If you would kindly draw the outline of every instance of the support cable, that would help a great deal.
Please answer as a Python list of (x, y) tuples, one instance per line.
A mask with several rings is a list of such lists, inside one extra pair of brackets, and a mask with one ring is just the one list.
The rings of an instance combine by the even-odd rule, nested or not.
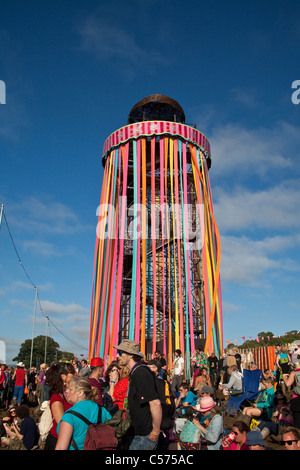
[[(10, 238), (20, 265), (24, 272), (27, 278), (35, 290), (37, 287), (30, 277), (21, 259), (15, 243), (8, 223), (3, 206), (2, 208), (2, 214), (6, 224)], [(66, 339), (71, 343), (76, 346), (82, 349), (87, 350), (89, 349), (78, 344), (71, 339), (62, 332), (53, 322), (49, 317), (49, 316), (44, 313), (39, 295), (40, 294), (37, 294), (37, 298), (38, 302), (42, 315), (46, 318), (48, 318), (48, 320), (57, 331)]]

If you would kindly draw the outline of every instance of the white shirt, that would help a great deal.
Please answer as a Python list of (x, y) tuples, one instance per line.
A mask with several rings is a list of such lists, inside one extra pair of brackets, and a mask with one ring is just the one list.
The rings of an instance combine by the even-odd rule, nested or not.
[[(184, 360), (183, 357), (176, 357), (174, 361), (174, 375), (183, 375)], [(182, 369), (181, 373), (179, 373), (181, 369)]]

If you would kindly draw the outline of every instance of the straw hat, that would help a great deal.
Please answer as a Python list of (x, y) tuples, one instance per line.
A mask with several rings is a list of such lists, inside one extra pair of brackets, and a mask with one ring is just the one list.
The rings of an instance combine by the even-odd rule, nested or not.
[(142, 357), (144, 357), (140, 350), (139, 344), (133, 341), (128, 339), (124, 339), (118, 346), (114, 346), (114, 348), (120, 351), (122, 351), (128, 354), (136, 355)]

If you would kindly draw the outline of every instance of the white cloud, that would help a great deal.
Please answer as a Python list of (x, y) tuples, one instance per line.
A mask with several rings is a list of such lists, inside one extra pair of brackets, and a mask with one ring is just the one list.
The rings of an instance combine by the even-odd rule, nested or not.
[(58, 315), (62, 314), (67, 315), (71, 315), (81, 313), (89, 311), (84, 307), (75, 303), (66, 304), (66, 305), (60, 303), (56, 303), (51, 301), (46, 300), (42, 300), (41, 303), (42, 308), (45, 314), (49, 315), (51, 319), (51, 314)]
[(8, 302), (14, 307), (15, 307), (19, 308), (23, 310), (29, 310), (33, 311), (33, 302), (31, 305), (27, 302), (19, 299), (12, 299)]
[(225, 233), (247, 229), (250, 230), (260, 228), (277, 230), (284, 233), (287, 229), (298, 229), (300, 225), (300, 180), (286, 181), (279, 185), (264, 190), (256, 191), (251, 191), (242, 187), (234, 188), (232, 192), (227, 192), (223, 189), (216, 189), (215, 195), (217, 200), (213, 205), (220, 232)]
[(239, 177), (243, 176), (249, 180), (255, 175), (263, 179), (270, 178), (276, 171), (277, 175), (285, 170), (299, 171), (299, 165), (300, 131), (299, 127), (283, 122), (279, 122), (273, 129), (261, 128), (247, 129), (238, 124), (234, 124), (220, 125), (213, 128), (209, 139), (211, 144), (212, 158), (212, 170), (214, 175), (224, 178), (230, 176), (233, 182), (237, 181)]
[[(221, 280), (227, 282), (233, 282), (239, 284), (258, 285), (267, 284), (270, 277), (278, 275), (284, 271), (300, 271), (300, 265), (296, 262), (290, 264), (284, 255), (286, 249), (295, 246), (295, 241), (293, 237), (289, 236), (276, 236), (258, 240), (252, 240), (246, 236), (236, 237), (228, 235), (221, 237)], [(298, 235), (296, 242), (299, 246), (300, 240)]]
[[(39, 197), (35, 196), (30, 196), (20, 201), (9, 203), (9, 219), (8, 221), (10, 225), (22, 229), (22, 231), (30, 231), (39, 234), (57, 234), (66, 235), (84, 231), (91, 228), (82, 224), (74, 210), (62, 203), (54, 201), (48, 195), (40, 195)], [(39, 247), (45, 251), (46, 245)], [(48, 246), (48, 250), (53, 247)]]
[(24, 251), (29, 251), (35, 254), (35, 255), (50, 256), (62, 256), (64, 253), (58, 250), (53, 244), (41, 241), (35, 240), (37, 241), (24, 241), (23, 244)]
[(31, 284), (28, 282), (26, 282), (18, 280), (19, 281), (13, 281), (11, 285), (8, 288), (8, 290), (28, 289), (32, 290), (33, 288), (32, 284)]
[(257, 93), (257, 92), (254, 88), (248, 89), (234, 88), (230, 90), (230, 92), (235, 100), (243, 105), (248, 108), (256, 108), (259, 104)]
[(72, 334), (78, 339), (85, 340), (89, 341), (88, 340), (89, 336), (89, 325), (85, 327), (73, 326), (71, 329)]
[(133, 30), (126, 30), (121, 21), (112, 23), (103, 18), (103, 14), (93, 15), (86, 17), (78, 27), (78, 31), (81, 41), (80, 50), (92, 54), (97, 60), (109, 62), (113, 64), (121, 62), (123, 65), (119, 72), (124, 72), (134, 74), (136, 70), (146, 70), (151, 74), (153, 66), (165, 66), (170, 64), (170, 55), (163, 56), (161, 53), (162, 48), (152, 46), (154, 40), (158, 35), (157, 31), (151, 42), (152, 47), (141, 47), (141, 42), (134, 35)]
[(143, 58), (143, 51), (138, 44), (132, 35), (126, 31), (121, 29), (106, 21), (91, 15), (83, 21), (79, 31), (82, 41), (82, 50), (95, 54), (98, 59), (105, 60), (114, 58), (126, 60), (130, 62), (137, 62)]
[(226, 312), (226, 314), (231, 313), (235, 314), (236, 313), (240, 312), (244, 308), (239, 305), (232, 303), (231, 303), (224, 301), (223, 303), (222, 301), (222, 306), (223, 312)]

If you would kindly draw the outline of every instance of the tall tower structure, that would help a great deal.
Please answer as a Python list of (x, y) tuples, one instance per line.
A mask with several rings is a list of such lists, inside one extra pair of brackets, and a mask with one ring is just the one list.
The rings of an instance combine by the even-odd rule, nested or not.
[(206, 351), (221, 354), (223, 347), (222, 307), (220, 281), (220, 238), (214, 215), (208, 171), (211, 166), (210, 142), (196, 127), (185, 124), (185, 113), (176, 101), (164, 95), (152, 95), (137, 103), (130, 111), (127, 125), (112, 133), (104, 143), (102, 158), (104, 172), (98, 216), (90, 326), (89, 356), (101, 355), (108, 363), (114, 358), (115, 351), (112, 347), (126, 337), (140, 343), (141, 352), (150, 356), (158, 348), (165, 354), (170, 363), (175, 349), (181, 349), (188, 366), (191, 355), (202, 341)]

